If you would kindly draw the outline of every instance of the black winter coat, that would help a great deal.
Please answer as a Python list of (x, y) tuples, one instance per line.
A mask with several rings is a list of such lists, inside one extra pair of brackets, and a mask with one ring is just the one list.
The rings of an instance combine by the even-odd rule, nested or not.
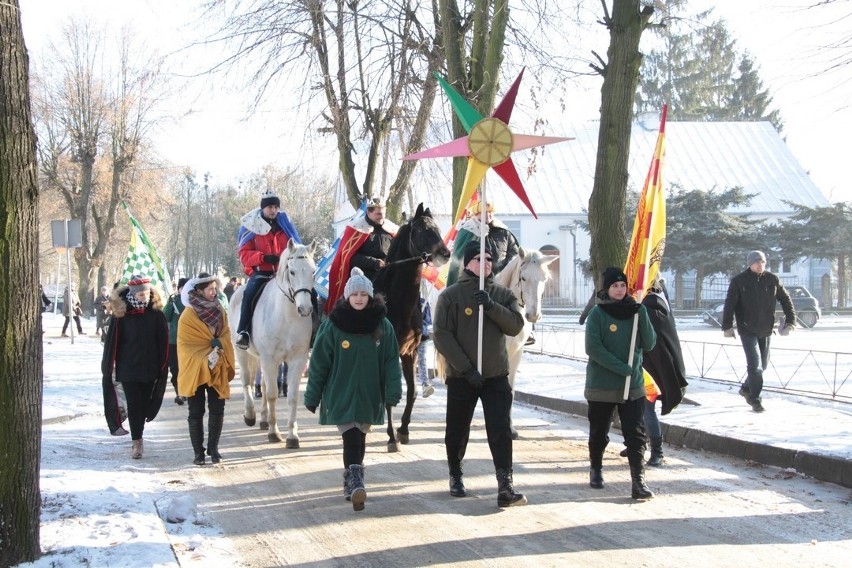
[[(161, 302), (152, 301), (145, 310), (132, 310), (126, 302), (127, 288), (113, 296), (113, 320), (106, 335), (102, 363), (102, 373), (104, 377), (111, 377), (114, 369), (116, 382), (152, 382), (166, 377), (168, 370), (169, 339), (167, 322), (161, 308)], [(116, 295), (123, 306), (117, 307)]]
[(386, 260), (393, 236), (380, 225), (373, 222), (369, 219), (365, 219), (373, 229), (373, 231), (364, 243), (353, 256), (351, 260), (352, 267), (357, 267), (361, 269), (366, 277), (373, 281), (380, 268), (378, 265), (379, 260)]
[(783, 285), (775, 274), (766, 271), (759, 275), (751, 270), (747, 269), (731, 279), (725, 302), (722, 321), (722, 330), (733, 328), (733, 320), (736, 315), (737, 331), (748, 333), (758, 337), (769, 337), (774, 329), (776, 302), (780, 302), (785, 315), (787, 325), (794, 325), (796, 321), (795, 311), (790, 297)]
[(671, 311), (670, 306), (665, 296), (653, 292), (648, 294), (641, 303), (646, 307), (650, 322), (657, 335), (657, 341), (653, 349), (644, 353), (643, 362), (643, 368), (652, 376), (662, 392), (661, 400), (662, 404), (661, 414), (666, 415), (679, 405), (683, 398), (685, 389), (688, 384), (685, 375), (685, 367), (674, 317)]

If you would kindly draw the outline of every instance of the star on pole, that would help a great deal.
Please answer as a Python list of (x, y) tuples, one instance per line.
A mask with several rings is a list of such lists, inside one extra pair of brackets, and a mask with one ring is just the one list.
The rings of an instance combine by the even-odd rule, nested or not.
[(468, 156), (468, 163), (462, 193), (454, 220), (454, 224), (461, 216), (465, 207), (490, 167), (499, 175), (537, 219), (536, 213), (527, 195), (514, 163), (510, 158), (512, 152), (569, 140), (573, 138), (515, 134), (508, 127), (523, 73), (523, 69), (503, 98), (489, 117), (484, 117), (440, 76), (435, 75), (468, 134), (445, 144), (405, 156), (404, 160), (431, 158)]

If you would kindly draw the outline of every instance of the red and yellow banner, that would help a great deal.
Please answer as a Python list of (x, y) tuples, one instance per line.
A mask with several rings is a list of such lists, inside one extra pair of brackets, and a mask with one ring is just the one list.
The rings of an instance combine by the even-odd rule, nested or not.
[(665, 246), (666, 220), (665, 194), (663, 189), (662, 170), (665, 152), (665, 126), (667, 114), (667, 105), (663, 105), (659, 133), (654, 154), (638, 205), (625, 267), (629, 294), (641, 301), (648, 287), (658, 275)]

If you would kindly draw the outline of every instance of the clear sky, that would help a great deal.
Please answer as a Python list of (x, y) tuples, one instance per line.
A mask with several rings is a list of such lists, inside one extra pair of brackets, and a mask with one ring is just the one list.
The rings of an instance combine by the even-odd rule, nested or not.
[[(726, 18), (740, 49), (751, 52), (786, 124), (782, 133), (794, 154), (831, 201), (852, 201), (852, 186), (849, 182), (845, 136), (852, 127), (852, 67), (824, 73), (835, 53), (820, 47), (852, 35), (852, 16), (848, 15), (850, 3), (842, 0), (826, 7), (802, 10), (817, 0), (717, 0), (693, 0), (693, 6), (714, 5), (718, 16)], [(184, 114), (190, 107), (193, 111), (160, 132), (156, 141), (161, 156), (178, 165), (189, 165), (199, 174), (214, 172), (214, 183), (250, 173), (269, 163), (317, 165), (328, 163), (329, 151), (303, 145), (303, 135), (287, 127), (294, 122), (281, 109), (294, 101), (278, 100), (270, 102), (248, 119), (249, 95), (222, 92), (209, 82), (196, 81), (175, 97), (171, 113)], [(193, 21), (192, 2), (174, 2), (170, 0), (130, 0), (122, 2), (107, 0), (21, 0), (25, 38), (35, 60), (50, 38), (57, 38), (60, 23), (74, 12), (106, 23), (113, 32), (129, 21), (142, 39), (166, 52), (184, 46), (199, 28)], [(599, 78), (593, 78), (570, 111), (574, 120), (596, 119)], [(582, 52), (606, 52), (606, 44), (583, 46)], [(172, 66), (181, 65), (179, 57), (172, 59)], [(337, 167), (334, 159), (328, 167)]]

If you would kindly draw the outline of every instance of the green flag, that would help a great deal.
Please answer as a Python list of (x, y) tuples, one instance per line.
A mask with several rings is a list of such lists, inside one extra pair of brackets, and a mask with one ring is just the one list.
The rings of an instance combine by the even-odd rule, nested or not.
[(167, 296), (172, 294), (171, 277), (163, 264), (154, 246), (139, 223), (128, 210), (127, 206), (123, 203), (131, 224), (131, 237), (129, 249), (124, 264), (120, 284), (124, 286), (133, 275), (148, 276), (151, 280), (151, 285), (159, 288), (164, 291)]

